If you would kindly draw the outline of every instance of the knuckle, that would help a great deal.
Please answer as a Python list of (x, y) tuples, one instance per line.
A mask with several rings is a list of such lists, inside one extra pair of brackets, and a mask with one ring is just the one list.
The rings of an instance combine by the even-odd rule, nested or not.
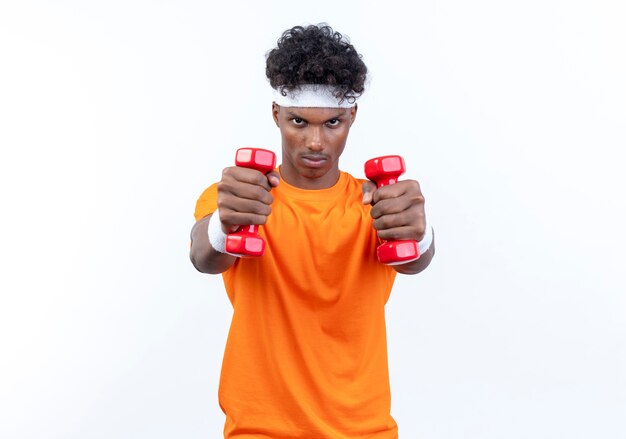
[(387, 230), (379, 230), (378, 229), (377, 234), (380, 239), (386, 240), (393, 239), (393, 237), (391, 233)]
[(380, 217), (380, 208), (376, 206), (373, 206), (370, 211), (370, 216), (374, 219), (376, 219)]
[(259, 186), (255, 186), (254, 189), (254, 198), (257, 200), (263, 201), (267, 199), (268, 191), (264, 188)]
[(224, 212), (230, 205), (229, 201), (227, 196), (218, 195), (217, 202), (217, 206), (219, 210), (220, 208), (220, 212)]
[(383, 216), (379, 218), (379, 222), (380, 226), (381, 229), (385, 229), (389, 228), (390, 224), (390, 221), (388, 216)]
[(226, 193), (231, 193), (233, 189), (233, 187), (231, 183), (228, 179), (223, 179), (219, 182), (217, 184), (217, 188), (218, 196), (222, 195), (222, 196)]
[(267, 216), (269, 213), (269, 208), (270, 207), (265, 204), (261, 203), (255, 203), (253, 210), (253, 214), (254, 213), (261, 216)]
[(421, 194), (421, 189), (419, 183), (415, 180), (410, 179), (412, 180), (404, 180), (401, 182), (403, 185), (403, 191), (404, 193), (417, 194)]
[(261, 172), (260, 171), (256, 171), (255, 178), (255, 182), (260, 186), (267, 188), (269, 187), (269, 181), (267, 176)]
[(219, 213), (219, 219), (222, 224), (228, 227), (228, 226), (232, 225), (232, 215), (230, 215), (228, 211), (222, 212), (221, 210)]
[(380, 199), (375, 205), (372, 209), (376, 209), (376, 213), (379, 217), (385, 215), (389, 210), (390, 204), (390, 200), (382, 199)]
[(391, 225), (391, 223), (390, 219), (388, 215), (384, 216), (382, 216), (378, 218), (374, 221), (374, 228), (378, 230), (379, 231), (389, 229)]
[(420, 194), (416, 194), (411, 197), (411, 206), (425, 205), (425, 199), (421, 193)]
[(235, 169), (236, 168), (231, 167), (227, 167), (222, 170), (222, 179), (226, 178), (230, 178), (233, 177), (233, 173)]
[(409, 188), (413, 190), (421, 193), (421, 191), (419, 183), (417, 180), (406, 180), (407, 184), (408, 184)]
[(385, 189), (388, 187), (381, 187), (383, 188), (378, 188), (373, 194), (373, 198), (372, 196), (373, 202), (374, 204), (378, 203), (386, 197), (384, 197), (385, 193)]

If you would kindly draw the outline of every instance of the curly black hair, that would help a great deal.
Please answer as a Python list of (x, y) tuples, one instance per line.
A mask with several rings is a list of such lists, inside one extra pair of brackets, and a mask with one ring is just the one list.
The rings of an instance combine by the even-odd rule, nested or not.
[(320, 25), (296, 26), (285, 31), (277, 42), (277, 46), (268, 53), (266, 59), (266, 74), (271, 86), (286, 95), (286, 91), (291, 91), (304, 84), (317, 84), (334, 86), (335, 95), (342, 101), (347, 98), (349, 102), (353, 102), (364, 93), (367, 68), (360, 55), (346, 37), (325, 24)]

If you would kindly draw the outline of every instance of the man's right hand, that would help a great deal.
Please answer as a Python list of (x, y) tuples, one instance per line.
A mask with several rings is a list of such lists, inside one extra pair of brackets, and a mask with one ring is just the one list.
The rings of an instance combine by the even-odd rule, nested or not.
[[(223, 169), (222, 178), (217, 186), (218, 198), (217, 202), (223, 233), (235, 232), (239, 226), (265, 224), (271, 212), (271, 205), (274, 199), (270, 193), (272, 188), (278, 186), (280, 179), (279, 174), (274, 171), (264, 174), (258, 170), (236, 166)], [(222, 273), (234, 264), (237, 258), (229, 254), (216, 251), (209, 242), (207, 229), (213, 213), (197, 221), (194, 225), (191, 232), (191, 241), (190, 258), (195, 268), (200, 272), (213, 274)]]
[(266, 174), (254, 169), (235, 166), (225, 168), (222, 173), (222, 178), (217, 187), (218, 195), (217, 201), (222, 228), (225, 233), (230, 233), (237, 230), (239, 226), (248, 225), (264, 225), (271, 212), (271, 205), (273, 201), (273, 197), (270, 192), (272, 188), (279, 185), (280, 177), (276, 171), (272, 171)]

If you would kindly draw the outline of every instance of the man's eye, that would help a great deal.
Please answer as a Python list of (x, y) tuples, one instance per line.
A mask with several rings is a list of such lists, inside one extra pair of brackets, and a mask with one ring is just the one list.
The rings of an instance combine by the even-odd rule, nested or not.
[(339, 119), (332, 119), (328, 121), (327, 120), (327, 125), (333, 127), (339, 125), (340, 121)]
[(292, 120), (295, 125), (303, 125), (305, 123), (303, 119), (299, 118), (295, 117), (297, 118), (293, 118)]

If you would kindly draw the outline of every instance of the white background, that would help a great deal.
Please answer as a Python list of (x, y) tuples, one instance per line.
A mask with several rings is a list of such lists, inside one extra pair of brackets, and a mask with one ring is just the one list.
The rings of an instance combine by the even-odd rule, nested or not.
[(224, 420), (217, 403), (218, 377), (231, 311), (219, 277), (198, 274), (188, 260), (189, 235), (196, 198), (232, 161), (237, 146), (258, 146), (280, 151), (279, 134), (270, 117), (271, 92), (264, 75), (264, 56), (288, 26), (325, 21), (350, 38), (370, 69), (371, 79), (341, 165), (360, 177), (364, 160), (387, 152), (405, 155), (410, 177), (421, 181), (437, 237), (437, 257), (429, 269), (417, 277), (400, 277), (387, 307), (393, 410), (403, 439), (626, 438), (626, 325), (624, 161), (622, 151), (626, 146), (626, 15), (623, 1), (417, 1), (412, 5), (393, 1), (237, 2), (165, 1), (5, 1), (0, 5), (0, 264), (0, 438), (58, 439), (219, 438)]

